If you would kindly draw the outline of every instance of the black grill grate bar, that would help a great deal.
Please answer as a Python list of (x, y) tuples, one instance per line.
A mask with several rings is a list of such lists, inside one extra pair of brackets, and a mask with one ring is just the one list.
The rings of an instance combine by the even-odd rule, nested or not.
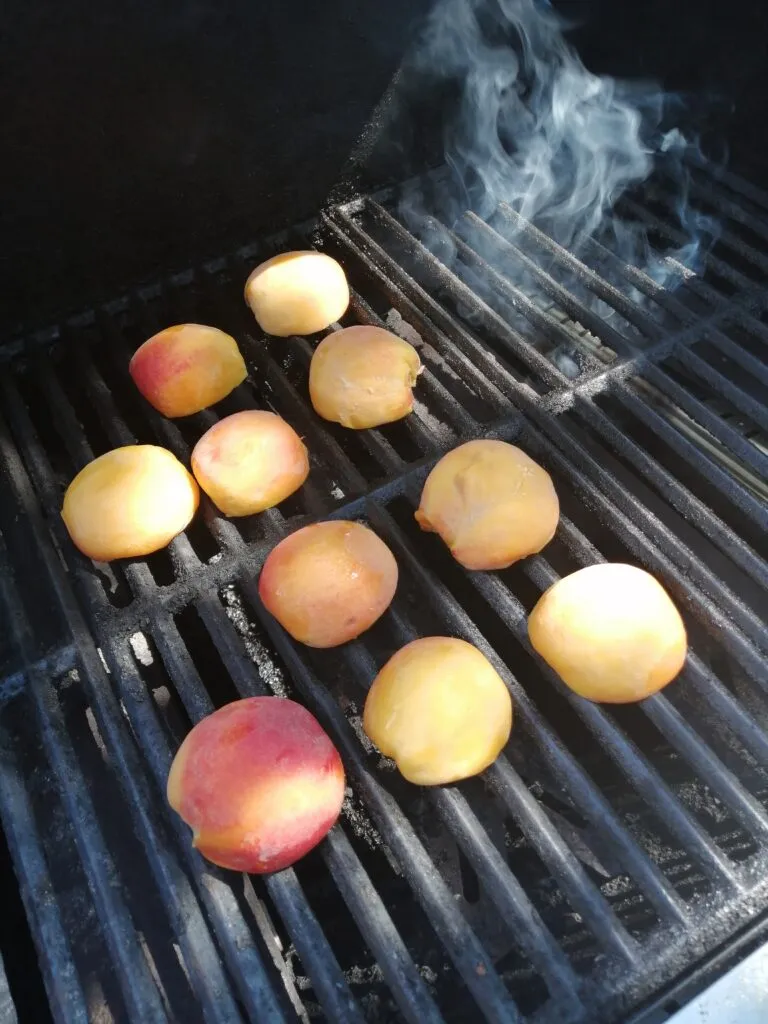
[[(574, 909), (582, 915), (597, 939), (609, 953), (626, 962), (635, 963), (639, 955), (637, 945), (610, 909), (601, 894), (591, 882), (577, 859), (525, 786), (503, 754), (488, 771), (487, 777), (497, 788), (522, 829), (558, 881)], [(451, 829), (455, 831), (455, 814), (460, 813), (459, 832), (466, 843), (468, 816), (473, 814), (465, 801), (459, 806), (448, 804), (451, 814), (447, 821)], [(414, 633), (394, 607), (389, 616), (397, 624), (400, 642), (404, 644), (416, 638)], [(468, 853), (473, 862), (479, 862), (479, 874), (484, 880), (492, 866), (483, 863), (487, 840), (483, 843), (476, 843), (477, 850)], [(436, 792), (435, 798), (439, 806), (455, 795), (451, 789)], [(504, 885), (491, 893), (495, 903), (503, 899)], [(505, 885), (510, 885), (509, 871), (504, 871)], [(475, 819), (475, 832), (481, 828)]]
[(84, 866), (99, 922), (115, 963), (122, 995), (131, 1018), (142, 1024), (167, 1021), (167, 1015), (144, 956), (139, 938), (124, 900), (115, 867), (99, 827), (84, 777), (78, 766), (59, 707), (44, 678), (30, 676), (29, 692), (33, 695), (44, 747), (50, 764), (57, 777), (59, 792), (72, 824), (79, 855)]
[(358, 927), (368, 943), (398, 1003), (404, 1019), (412, 1024), (441, 1024), (443, 1019), (428, 992), (415, 967), (411, 958), (382, 901), (360, 863), (343, 831), (335, 827), (323, 848), (323, 855), (336, 884)]
[(763, 211), (768, 211), (768, 193), (744, 178), (726, 169), (710, 166), (704, 157), (691, 154), (691, 162), (697, 166), (697, 176), (706, 170), (706, 175), (703, 179), (703, 185), (713, 191), (725, 193), (727, 187), (756, 205), (763, 207)]
[[(321, 848), (321, 853), (332, 874), (342, 896), (369, 946), (376, 956), (394, 996), (406, 1018), (420, 1024), (422, 1020), (442, 1020), (425, 987), (384, 905), (341, 828), (337, 826), (330, 832), (327, 842)], [(271, 692), (255, 666), (244, 654), (242, 646), (216, 597), (204, 597), (195, 605), (230, 675), (242, 697), (261, 695)]]
[[(768, 383), (768, 362), (764, 359), (759, 359), (750, 354), (739, 345), (729, 339), (726, 339), (727, 345), (720, 346), (724, 354), (754, 374), (761, 383)], [(745, 308), (735, 307), (733, 321), (743, 328), (748, 334), (764, 343), (768, 342), (768, 326)]]
[[(546, 294), (573, 318), (599, 338), (614, 353), (633, 354), (637, 346), (618, 330), (612, 327), (604, 317), (600, 317), (531, 259), (519, 248), (475, 214), (468, 213), (458, 227), (470, 246), (476, 237), (484, 239), (488, 247), (503, 254), (533, 278)], [(658, 325), (644, 313), (637, 313), (637, 306), (631, 306), (635, 311), (634, 321), (641, 321), (642, 328), (636, 323), (632, 325), (652, 339), (658, 335)], [(597, 283), (593, 290), (597, 294), (599, 290), (604, 301), (612, 295), (614, 289), (594, 274)], [(503, 278), (496, 273), (495, 278), (510, 284), (508, 271)], [(598, 360), (591, 360), (598, 367), (604, 365)], [(605, 359), (613, 358), (610, 352), (606, 350)], [(561, 330), (561, 334), (570, 339), (570, 335)], [(485, 267), (489, 266), (486, 256)]]
[[(709, 178), (702, 177), (696, 172), (690, 176), (690, 185), (692, 192), (713, 205), (722, 213), (739, 224), (744, 226), (768, 240), (768, 216), (765, 212), (755, 208), (752, 202), (739, 204), (731, 198), (718, 180), (716, 174)], [(752, 199), (747, 192), (743, 192), (746, 199)]]
[[(277, 874), (265, 877), (264, 883), (288, 930), (299, 954), (313, 981), (318, 997), (330, 1019), (344, 1024), (361, 1021), (362, 1017), (326, 938), (306, 900), (294, 870), (289, 868)], [(169, 676), (191, 720), (195, 723), (214, 711), (214, 706), (173, 622), (169, 619), (158, 617), (150, 631)]]
[[(523, 889), (503, 860), (462, 795), (452, 788), (429, 788), (428, 796), (446, 826), (464, 850), (492, 901), (504, 917), (514, 941), (527, 955), (536, 969), (547, 982), (551, 992), (572, 998), (575, 982), (571, 967)], [(605, 915), (601, 921), (601, 928), (595, 932), (608, 951), (626, 961), (632, 962), (635, 952), (632, 941), (612, 915)], [(347, 656), (352, 672), (369, 686), (377, 672), (378, 666), (363, 644), (359, 642), (350, 647)], [(415, 639), (415, 634), (404, 622), (395, 609), (391, 607), (388, 618), (398, 629), (400, 645)], [(574, 887), (577, 900), (584, 905), (587, 916), (594, 920), (594, 895), (588, 884)]]
[[(577, 490), (587, 495), (591, 506), (602, 510), (607, 524), (612, 531), (620, 530), (621, 540), (630, 551), (661, 575), (670, 591), (709, 628), (755, 680), (764, 685), (764, 657), (734, 625), (705, 591), (694, 587), (690, 581), (695, 577), (707, 581), (708, 569), (679, 541), (673, 544), (673, 535), (667, 526), (642, 505), (627, 495), (574, 438), (564, 435), (562, 430), (552, 419), (537, 415), (536, 420), (557, 442), (558, 447), (543, 441), (542, 435), (530, 433), (527, 439), (532, 450), (545, 450), (550, 460)], [(730, 610), (747, 629), (755, 620), (753, 614), (729, 591), (717, 586), (716, 592), (727, 595)], [(574, 465), (573, 454), (577, 452), (580, 465), (589, 468), (597, 483)], [(656, 536), (657, 544), (649, 540), (644, 528)], [(672, 558), (680, 558), (681, 566), (676, 565)]]
[[(541, 252), (545, 253), (582, 284), (650, 337), (657, 337), (661, 327), (658, 321), (644, 310), (641, 304), (634, 301), (581, 260), (559, 245), (543, 232), (525, 219), (506, 203), (500, 203), (497, 212), (498, 217), (513, 227), (516, 239), (526, 240)], [(636, 289), (684, 324), (690, 322), (693, 316), (688, 308), (647, 274), (622, 260), (594, 239), (584, 241), (584, 253), (589, 253), (599, 266), (609, 267)]]
[[(763, 503), (759, 501), (747, 490), (676, 429), (673, 425), (629, 389), (618, 381), (612, 391), (630, 412), (706, 478), (723, 496), (764, 530), (768, 525), (768, 511)], [(615, 425), (612, 430), (619, 433)]]
[[(739, 235), (721, 223), (717, 236), (718, 240), (746, 259), (764, 273), (768, 273), (768, 259)], [(646, 188), (646, 195), (649, 200), (660, 202), (669, 212), (675, 218), (677, 198), (670, 189), (664, 187), (657, 178), (653, 184)], [(758, 219), (751, 220), (744, 211), (739, 211), (739, 217), (734, 217), (733, 210), (739, 210), (734, 204), (730, 204), (714, 193), (713, 200), (718, 209), (725, 215), (748, 225), (756, 232), (765, 234)], [(692, 182), (691, 193), (702, 195), (702, 189)]]
[(344, 758), (344, 762), (368, 806), (374, 821), (431, 922), (434, 930), (482, 1011), (490, 1019), (516, 1024), (521, 1018), (513, 1001), (495, 970), (493, 962), (456, 906), (454, 899), (409, 823), (394, 800), (366, 768), (359, 742), (333, 697), (308, 669), (288, 638), (262, 606), (255, 582), (244, 578), (241, 585), (243, 592), (285, 665), (294, 683), (333, 737)]
[[(768, 581), (768, 565), (728, 526), (699, 499), (686, 488), (654, 458), (615, 426), (593, 403), (582, 399), (577, 399), (574, 408), (609, 446), (628, 461), (674, 508), (697, 524), (698, 528), (751, 577), (765, 586)], [(652, 423), (668, 437), (668, 425), (660, 416), (661, 424), (655, 418)], [(622, 399), (630, 393), (628, 389), (621, 394)]]
[(710, 705), (713, 713), (721, 723), (725, 724), (741, 742), (759, 761), (768, 764), (768, 735), (757, 724), (752, 716), (735, 699), (727, 688), (701, 660), (695, 652), (689, 650), (682, 676), (697, 692), (701, 700)]
[(447, 625), (457, 635), (478, 647), (488, 658), (505, 681), (512, 695), (515, 711), (536, 743), (547, 766), (563, 789), (571, 794), (575, 804), (614, 850), (618, 859), (644, 890), (662, 918), (669, 922), (683, 923), (687, 915), (686, 907), (660, 871), (646, 856), (590, 778), (551, 730), (530, 700), (527, 694), (474, 625), (467, 614), (444, 584), (424, 568), (390, 515), (382, 509), (371, 506), (369, 510), (371, 522), (419, 582), (427, 599), (436, 606)]
[[(470, 267), (484, 284), (492, 282), (496, 289), (517, 311), (521, 313), (555, 345), (572, 345), (574, 337), (553, 316), (537, 305), (509, 280), (509, 270), (503, 276), (480, 254), (470, 245), (470, 240), (464, 241), (460, 235), (450, 232), (449, 236), (456, 246), (456, 250), (466, 265)], [(615, 352), (630, 353), (633, 347), (616, 331), (604, 324), (598, 336), (606, 342), (609, 338)], [(584, 368), (592, 372), (603, 370), (606, 365), (585, 349), (581, 351)], [(497, 248), (501, 252), (506, 243), (500, 238)], [(580, 305), (573, 301), (570, 305)]]
[[(737, 409), (743, 413), (764, 430), (768, 430), (768, 408), (760, 402), (750, 396), (729, 379), (692, 351), (688, 349), (680, 352), (678, 357), (683, 364), (699, 377), (711, 385), (714, 390), (724, 397)], [(747, 364), (746, 369), (755, 376), (757, 367), (751, 368)], [(749, 363), (749, 359), (744, 358), (741, 363)], [(762, 375), (765, 376), (765, 368), (762, 366)]]
[[(520, 360), (538, 374), (542, 381), (554, 388), (567, 388), (569, 380), (543, 355), (534, 348), (467, 285), (452, 273), (425, 247), (415, 242), (412, 236), (382, 207), (370, 199), (366, 207), (376, 219), (383, 224), (406, 250), (410, 250), (429, 271), (434, 280), (462, 300), (488, 329)], [(354, 222), (341, 209), (338, 214), (345, 226)], [(402, 278), (403, 270), (398, 274)]]
[(48, 871), (42, 846), (26, 791), (13, 757), (14, 741), (3, 727), (0, 731), (0, 809), (4, 832), (13, 855), (15, 871), (21, 884), (20, 888), (26, 914), (38, 952), (39, 962), (44, 979), (47, 994), (55, 1020), (69, 1024), (88, 1024), (89, 1016), (87, 1002), (79, 980), (61, 918), (54, 888)]
[[(198, 892), (214, 926), (216, 934), (242, 1001), (251, 1016), (271, 1023), (286, 1020), (274, 994), (252, 935), (232, 892), (227, 874), (203, 859), (190, 845), (188, 828), (173, 816), (172, 823)], [(146, 687), (136, 673), (126, 640), (107, 640), (103, 649), (112, 682), (117, 687), (130, 722), (143, 740), (143, 753), (159, 791), (164, 793), (173, 753), (152, 701), (147, 699)]]
[[(263, 681), (258, 688), (254, 687), (254, 668), (244, 657), (228, 620), (212, 597), (197, 602), (197, 607), (213, 640), (221, 654), (229, 671), (242, 693), (250, 694), (265, 688)], [(560, 992), (573, 990), (569, 967), (563, 965), (562, 955), (550, 936), (545, 955), (536, 958), (543, 968), (545, 977), (550, 976), (553, 991)], [(515, 917), (515, 925), (523, 925), (521, 941), (525, 949), (529, 943), (535, 952), (542, 939), (543, 926), (528, 935), (524, 926), (537, 916), (530, 907), (524, 915), (518, 911)], [(410, 833), (408, 855), (410, 864), (414, 861), (413, 872), (418, 880), (408, 878), (417, 898), (421, 899), (425, 884), (425, 877), (414, 855), (413, 844), (418, 842), (414, 833), (407, 827)], [(386, 840), (391, 838), (393, 823), (390, 818), (382, 827), (382, 832)], [(363, 921), (363, 933), (370, 941), (368, 933), (371, 929), (371, 922), (366, 915)], [(402, 981), (398, 979), (398, 984), (392, 986), (397, 999), (402, 996)], [(511, 898), (500, 891), (497, 897), (507, 905)], [(355, 750), (355, 760), (362, 764), (361, 752), (357, 744)], [(516, 892), (517, 885), (510, 875), (508, 882)], [(367, 664), (368, 674), (375, 670), (369, 660)], [(416, 973), (412, 970), (409, 985), (413, 984)], [(444, 909), (446, 895), (451, 900), (445, 891), (441, 894)], [(254, 584), (243, 584), (245, 593)], [(440, 936), (440, 928), (436, 927), (436, 931)], [(443, 908), (441, 917), (446, 916)], [(421, 848), (419, 852), (426, 856)], [(382, 906), (381, 913), (386, 914)]]
[[(684, 247), (689, 241), (688, 236), (651, 212), (640, 203), (623, 196), (619, 207), (628, 211), (645, 223), (645, 225), (673, 244)], [(703, 260), (705, 266), (715, 274), (740, 290), (749, 293), (756, 289), (755, 282), (728, 263), (709, 253), (704, 253)], [(697, 285), (702, 295), (716, 301), (722, 302), (724, 296), (698, 277), (690, 277), (685, 282), (691, 286)], [(680, 265), (680, 271), (686, 270)], [(729, 239), (723, 238), (724, 243)]]
[[(721, 888), (740, 889), (743, 884), (740, 873), (681, 804), (657, 772), (641, 754), (636, 746), (610, 718), (600, 706), (578, 697), (555, 674), (542, 665), (541, 669), (555, 689), (565, 698), (597, 738), (647, 804), (679, 839), (709, 877)], [(526, 575), (543, 591), (557, 581), (558, 577), (541, 557), (537, 556), (525, 566)], [(717, 761), (714, 754), (707, 761), (707, 775), (711, 784), (718, 785), (716, 774), (708, 769)], [(747, 806), (747, 800), (743, 799), (742, 809)]]
[[(102, 670), (100, 658), (92, 646), (85, 626), (68, 598), (55, 557), (49, 547), (29, 489), (24, 487), (23, 469), (17, 466), (14, 478), (17, 488), (24, 493), (26, 511), (35, 528), (39, 547), (44, 554), (57, 595), (77, 641), (91, 704), (100, 730), (108, 743), (121, 786), (131, 802), (132, 812), (143, 835), (153, 871), (158, 879), (161, 897), (168, 897), (167, 909), (189, 965), (201, 964), (206, 968), (191, 979), (204, 1005), (210, 1006), (213, 1020), (223, 1013), (226, 1020), (238, 1019), (238, 1014), (226, 993), (227, 988), (206, 933), (207, 927), (190, 897), (185, 919), (179, 916), (176, 900), (187, 892), (188, 886), (161, 838), (162, 828), (155, 821), (151, 809), (157, 805), (156, 797), (148, 790), (132, 744), (125, 736), (121, 710), (114, 697), (111, 683)], [(274, 1009), (274, 1020), (281, 1019), (257, 958), (249, 956), (249, 974), (243, 986), (248, 1004)], [(219, 917), (223, 929), (230, 929), (238, 917), (231, 906)], [(163, 775), (156, 781), (163, 790), (170, 759)], [(249, 944), (243, 943), (243, 956)], [(131, 695), (124, 691), (124, 698), (129, 699)], [(202, 869), (198, 860), (198, 877)]]
[(671, 400), (689, 416), (704, 427), (718, 441), (754, 470), (757, 474), (768, 478), (768, 456), (726, 423), (722, 418), (710, 411), (704, 403), (698, 400), (660, 368), (650, 363), (645, 363), (640, 369), (641, 376)]
[[(512, 227), (515, 238), (526, 239), (553, 258), (593, 294), (618, 312), (625, 320), (651, 339), (657, 339), (661, 326), (657, 320), (613, 285), (522, 217), (506, 203), (501, 203), (497, 209), (494, 219)], [(591, 330), (596, 336), (605, 338), (616, 352), (628, 351), (627, 339), (612, 329), (584, 303), (579, 301), (519, 247), (493, 226), (488, 225), (474, 214), (466, 214), (467, 220), (479, 231), (484, 226), (492, 243), (511, 253), (535, 278), (541, 287), (575, 319)], [(625, 265), (614, 256), (614, 260), (623, 270)]]
[[(657, 774), (601, 708), (574, 695), (540, 659), (540, 671), (568, 701), (614, 755), (617, 762), (652, 808), (655, 800), (662, 808), (662, 818), (673, 828), (680, 828), (683, 841), (696, 852), (703, 868), (711, 874), (715, 866), (719, 872), (724, 868), (726, 877), (733, 883), (737, 883), (737, 875)], [(649, 715), (674, 746), (687, 757), (743, 824), (756, 836), (768, 841), (768, 819), (762, 807), (747, 794), (696, 733), (681, 720), (677, 711), (662, 696), (651, 701), (652, 708)], [(530, 654), (534, 654), (528, 639), (525, 609), (496, 576), (465, 574), (467, 579), (509, 625), (520, 643)], [(559, 578), (540, 555), (523, 562), (525, 574), (543, 591)], [(593, 564), (596, 560), (591, 546), (581, 559), (583, 564)]]
[(375, 281), (383, 288), (390, 299), (406, 318), (446, 360), (451, 368), (471, 382), (474, 389), (501, 415), (509, 412), (509, 400), (506, 394), (507, 382), (513, 378), (493, 357), (489, 351), (455, 323), (429, 294), (411, 278), (406, 278), (400, 266), (378, 245), (360, 230), (354, 222), (337, 210), (336, 215), (342, 219), (343, 228), (326, 214), (323, 222), (335, 239), (353, 259), (361, 264)]

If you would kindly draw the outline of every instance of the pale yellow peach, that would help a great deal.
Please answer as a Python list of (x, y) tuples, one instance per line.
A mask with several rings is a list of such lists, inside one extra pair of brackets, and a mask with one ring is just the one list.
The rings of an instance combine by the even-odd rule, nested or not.
[(495, 760), (508, 740), (512, 724), (512, 702), (507, 688), (493, 667), (476, 647), (457, 638), (428, 637), (413, 641), (397, 652), (379, 672), (366, 698), (363, 722), (365, 732), (382, 753), (394, 759), (402, 775), (411, 782), (422, 785), (446, 784), (480, 773)]
[(660, 690), (678, 674), (685, 661), (687, 649), (686, 631), (680, 614), (662, 585), (650, 574), (635, 566), (617, 563), (603, 563), (587, 567), (561, 579), (541, 596), (529, 618), (528, 628), (531, 645), (573, 691), (593, 701), (619, 703), (641, 700)]
[(326, 328), (341, 317), (348, 307), (350, 296), (346, 277), (342, 268), (336, 260), (325, 254), (311, 250), (287, 252), (274, 257), (256, 267), (250, 275), (245, 286), (245, 299), (264, 333), (282, 337), (313, 334)]
[(77, 474), (66, 491), (61, 514), (73, 542), (85, 554), (98, 562), (147, 555), (165, 546), (189, 524), (198, 506), (199, 490), (194, 479), (172, 453), (160, 447), (149, 445), (131, 445), (112, 450), (92, 461)]

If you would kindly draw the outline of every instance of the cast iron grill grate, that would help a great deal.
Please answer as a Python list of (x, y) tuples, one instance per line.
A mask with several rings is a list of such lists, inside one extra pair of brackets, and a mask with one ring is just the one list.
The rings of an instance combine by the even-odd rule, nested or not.
[[(468, 216), (454, 228), (450, 267), (422, 246), (396, 218), (391, 196), (363, 199), (327, 212), (318, 227), (324, 245), (343, 260), (355, 292), (346, 322), (385, 323), (417, 344), (425, 366), (414, 416), (387, 428), (353, 434), (316, 419), (304, 396), (312, 341), (263, 339), (241, 300), (241, 282), (263, 252), (255, 247), (138, 291), (10, 349), (0, 382), (0, 516), (3, 598), (15, 643), (6, 654), (0, 717), (0, 808), (54, 1016), (59, 1020), (208, 1020), (611, 1021), (623, 1018), (768, 908), (768, 629), (765, 618), (768, 565), (759, 553), (766, 526), (766, 340), (768, 198), (730, 175), (713, 182), (696, 170), (693, 192), (725, 225), (703, 272), (669, 292), (595, 243), (577, 259), (505, 208), (486, 224)], [(192, 722), (240, 694), (293, 694), (318, 715), (342, 751), (351, 787), (341, 821), (321, 847), (295, 868), (266, 879), (235, 877), (208, 866), (189, 846), (188, 831), (167, 812), (163, 788), (173, 753)], [(196, 523), (163, 554), (97, 567), (73, 551), (58, 515), (63, 490), (77, 469), (107, 448), (136, 441), (165, 444), (181, 458), (215, 417), (252, 405), (273, 408), (308, 438), (313, 467), (302, 493), (258, 518), (227, 521), (205, 502)], [(556, 577), (603, 558), (631, 560), (658, 574), (684, 611), (693, 646), (684, 674), (669, 690), (634, 707), (607, 709), (576, 699), (538, 661), (527, 646), (524, 615)], [(470, 638), (496, 663), (513, 692), (517, 722), (505, 755), (479, 780), (424, 792), (408, 785), (369, 746), (359, 724), (366, 688), (392, 649), (425, 632)], [(479, 435), (515, 440), (553, 474), (564, 511), (557, 537), (543, 554), (499, 574), (466, 573), (412, 521), (421, 482), (442, 451)], [(301, 524), (326, 515), (361, 518), (379, 532), (398, 556), (402, 581), (392, 610), (362, 639), (332, 653), (295, 646), (264, 612), (255, 587), (259, 568), (275, 541)], [(162, 325), (190, 320), (215, 323), (239, 338), (250, 379), (217, 409), (180, 422), (165, 421), (137, 397), (125, 370), (131, 350)], [(663, 182), (624, 209), (645, 221), (659, 247), (676, 243)]]

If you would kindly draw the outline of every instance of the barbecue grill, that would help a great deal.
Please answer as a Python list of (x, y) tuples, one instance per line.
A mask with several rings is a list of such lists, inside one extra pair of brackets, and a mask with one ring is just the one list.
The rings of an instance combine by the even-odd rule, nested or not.
[[(412, 232), (401, 215), (401, 184), (339, 195), (316, 216), (211, 257), (202, 245), (186, 269), (160, 273), (7, 339), (0, 353), (0, 604), (6, 625), (0, 648), (0, 804), (4, 865), (0, 1020), (291, 1022), (661, 1022), (718, 972), (764, 940), (768, 916), (768, 561), (768, 412), (768, 194), (736, 174), (700, 161), (689, 168), (692, 206), (721, 225), (699, 273), (681, 272), (674, 290), (594, 239), (574, 254), (503, 203), (484, 219), (470, 212), (439, 230), (452, 247), (449, 261)], [(321, 845), (293, 868), (262, 878), (220, 871), (191, 849), (188, 829), (166, 808), (165, 783), (173, 754), (193, 723), (230, 700), (258, 694), (290, 695), (314, 712), (342, 753), (349, 785), (341, 819)], [(73, 549), (59, 514), (64, 488), (87, 461), (113, 447), (138, 442), (164, 445), (185, 463), (196, 440), (218, 418), (244, 408), (272, 408), (308, 440), (312, 468), (306, 486), (279, 506), (252, 518), (227, 520), (204, 499), (197, 519), (168, 549), (147, 558), (96, 566)], [(265, 338), (241, 298), (249, 269), (274, 252), (318, 246), (344, 264), (353, 298), (342, 324), (383, 324), (416, 345), (424, 365), (413, 415), (386, 428), (355, 432), (318, 420), (307, 400), (307, 371), (315, 340)], [(525, 619), (541, 592), (562, 575), (606, 558), (640, 564), (660, 578), (683, 612), (692, 647), (683, 673), (667, 690), (634, 706), (599, 706), (578, 698), (532, 653)], [(516, 725), (504, 754), (481, 778), (433, 790), (413, 787), (372, 747), (360, 727), (365, 692), (385, 659), (408, 639), (431, 634), (462, 636), (485, 652), (513, 693)], [(542, 553), (500, 573), (467, 573), (413, 519), (422, 483), (439, 456), (462, 441), (481, 436), (514, 441), (551, 473), (563, 508), (556, 539)], [(330, 517), (359, 519), (374, 528), (398, 558), (402, 582), (390, 611), (361, 639), (329, 653), (294, 644), (261, 606), (258, 570), (275, 542), (306, 523)], [(127, 374), (129, 356), (151, 333), (179, 322), (212, 323), (238, 338), (249, 378), (217, 408), (177, 422), (164, 419), (141, 400)], [(660, 175), (620, 200), (617, 212), (642, 225), (659, 257), (684, 241), (676, 224), (674, 183)]]

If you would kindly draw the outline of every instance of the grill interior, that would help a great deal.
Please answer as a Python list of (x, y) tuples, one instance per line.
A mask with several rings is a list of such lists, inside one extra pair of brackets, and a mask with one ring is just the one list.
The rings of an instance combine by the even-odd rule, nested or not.
[[(725, 225), (704, 270), (671, 293), (594, 242), (577, 259), (505, 207), (486, 223), (468, 216), (453, 229), (450, 266), (426, 249), (399, 221), (394, 191), (331, 208), (317, 222), (138, 290), (6, 348), (0, 383), (0, 584), (7, 618), (0, 709), (0, 813), (52, 1014), (57, 1020), (214, 1021), (612, 1021), (628, 1017), (768, 908), (768, 633), (765, 617), (768, 564), (759, 553), (766, 530), (768, 196), (728, 173), (715, 180), (694, 169), (693, 197)], [(293, 696), (315, 712), (342, 752), (350, 786), (341, 821), (317, 850), (291, 869), (264, 879), (222, 873), (190, 849), (188, 831), (167, 809), (163, 789), (173, 753), (193, 723), (229, 700), (262, 692)], [(181, 459), (216, 418), (249, 406), (274, 409), (307, 439), (313, 466), (306, 486), (277, 508), (248, 519), (225, 520), (204, 499), (194, 524), (164, 552), (136, 561), (97, 566), (75, 552), (58, 517), (63, 491), (77, 469), (113, 446), (135, 442), (164, 444)], [(344, 323), (383, 323), (417, 345), (424, 365), (414, 416), (383, 429), (351, 433), (316, 418), (305, 395), (312, 340), (262, 338), (240, 295), (249, 268), (272, 251), (319, 244), (343, 262), (355, 294)], [(692, 646), (684, 673), (668, 690), (635, 706), (599, 707), (573, 696), (530, 650), (524, 620), (541, 591), (561, 575), (603, 559), (635, 562), (659, 576), (683, 611)], [(486, 653), (511, 688), (517, 720), (506, 753), (480, 779), (429, 791), (410, 786), (370, 746), (360, 728), (364, 695), (379, 666), (402, 643), (424, 633), (463, 636)], [(544, 553), (500, 573), (467, 573), (412, 520), (421, 485), (435, 459), (462, 440), (483, 436), (517, 442), (552, 474), (561, 500), (561, 527)], [(381, 535), (397, 556), (402, 579), (391, 610), (362, 639), (330, 653), (295, 646), (260, 605), (255, 581), (266, 554), (285, 533), (327, 515), (361, 519)], [(237, 337), (249, 368), (249, 379), (219, 407), (183, 421), (166, 421), (141, 401), (127, 374), (128, 357), (141, 341), (170, 322), (211, 322)], [(622, 201), (623, 213), (644, 221), (659, 252), (677, 242), (663, 180)]]

